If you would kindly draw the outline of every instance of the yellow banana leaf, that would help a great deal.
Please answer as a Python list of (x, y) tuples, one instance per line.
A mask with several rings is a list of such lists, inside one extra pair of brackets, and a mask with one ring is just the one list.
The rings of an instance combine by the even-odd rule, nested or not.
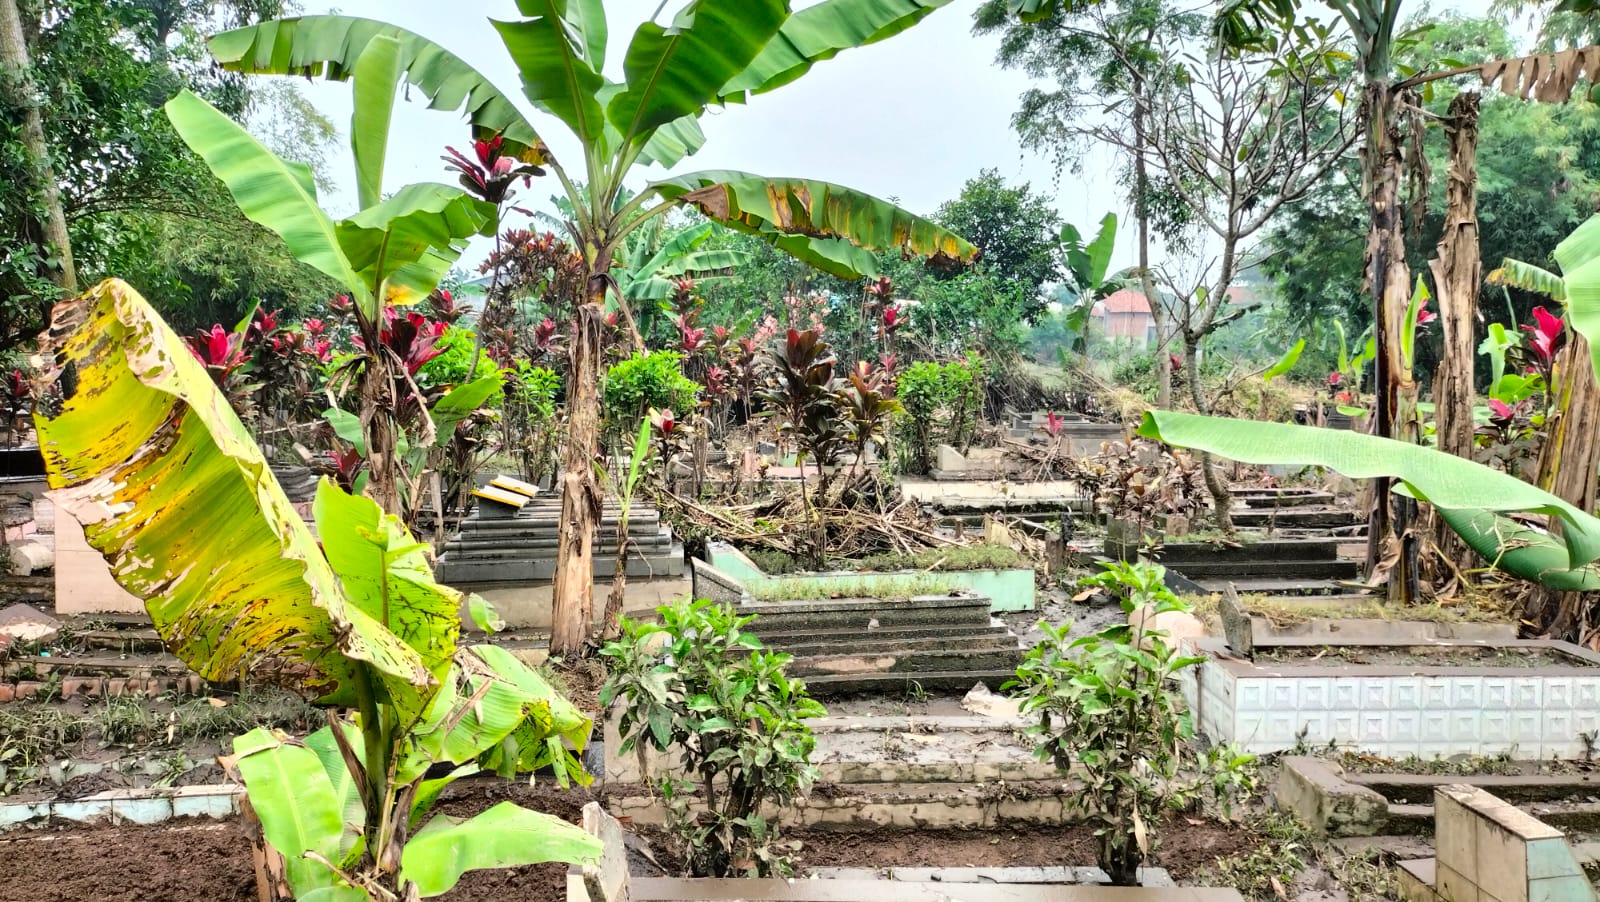
[(105, 556), (118, 583), (145, 602), (157, 631), (174, 654), (206, 679), (229, 680), (249, 673), (253, 679), (305, 687), (328, 703), (352, 704), (360, 667), (368, 667), (398, 709), (421, 715), (439, 682), (416, 651), (361, 609), (348, 603), (331, 567), (270, 472), (263, 455), (190, 350), (132, 287), (114, 278), (56, 307), (38, 359), (45, 380), (61, 384), (65, 398), (58, 415), (36, 414), (40, 442), (57, 505), (83, 523), (89, 543)]

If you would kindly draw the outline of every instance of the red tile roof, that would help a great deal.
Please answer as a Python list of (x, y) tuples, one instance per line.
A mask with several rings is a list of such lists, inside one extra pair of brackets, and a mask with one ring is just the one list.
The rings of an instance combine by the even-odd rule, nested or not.
[(1124, 288), (1113, 293), (1102, 300), (1097, 306), (1109, 314), (1136, 314), (1141, 313), (1148, 314), (1150, 309), (1147, 299), (1142, 291), (1129, 288)]

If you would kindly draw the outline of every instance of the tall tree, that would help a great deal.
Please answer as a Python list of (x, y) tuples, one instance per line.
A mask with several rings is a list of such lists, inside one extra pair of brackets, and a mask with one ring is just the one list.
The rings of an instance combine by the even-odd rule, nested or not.
[(5, 119), (19, 124), (15, 153), (21, 158), (22, 177), (12, 182), (24, 188), (19, 194), (20, 208), (10, 213), (21, 220), (9, 248), (0, 247), (8, 258), (22, 251), (24, 262), (13, 277), (47, 276), (65, 293), (76, 291), (76, 275), (52, 155), (45, 137), (37, 87), (32, 76), (32, 64), (20, 9), (15, 0), (0, 0), (0, 101), (9, 114)]
[(1056, 247), (1061, 221), (1048, 198), (1033, 192), (1029, 183), (1009, 187), (996, 169), (986, 169), (965, 183), (958, 197), (939, 206), (932, 219), (975, 244), (982, 253), (980, 267), (999, 284), (1022, 293), (1025, 301), (1020, 312), (1026, 322), (1035, 323), (1046, 308), (1041, 288), (1048, 282), (1056, 281), (1062, 276)]
[(580, 654), (590, 638), (592, 616), (592, 542), (601, 502), (593, 468), (598, 449), (600, 348), (605, 302), (615, 290), (614, 268), (621, 245), (634, 230), (680, 206), (694, 207), (713, 220), (759, 236), (785, 252), (838, 275), (859, 276), (877, 271), (873, 250), (895, 249), (950, 265), (968, 264), (977, 254), (972, 244), (927, 220), (849, 188), (815, 180), (774, 179), (736, 171), (702, 171), (651, 182), (624, 204), (615, 203), (636, 166), (673, 166), (705, 143), (698, 119), (711, 107), (740, 102), (788, 83), (840, 52), (898, 34), (949, 0), (827, 0), (793, 13), (787, 0), (691, 0), (665, 25), (650, 20), (637, 26), (623, 59), (623, 82), (606, 77), (607, 21), (602, 0), (518, 0), (519, 20), (492, 22), (521, 75), (524, 94), (533, 107), (568, 128), (580, 149), (580, 158), (557, 159), (524, 113), (467, 63), (420, 35), (372, 20), (330, 15), (289, 19), (217, 35), (210, 44), (218, 59), (235, 71), (348, 78), (376, 38), (399, 43), (394, 71), (441, 110), (465, 109), (476, 137), (506, 155), (553, 172), (572, 208), (571, 239), (585, 257), (588, 290), (569, 327), (568, 410), (551, 647), (552, 655)]
[[(1200, 413), (1212, 412), (1198, 369), (1204, 339), (1251, 308), (1234, 304), (1232, 291), (1241, 273), (1259, 260), (1258, 237), (1284, 208), (1299, 202), (1344, 155), (1356, 136), (1338, 101), (1345, 93), (1328, 31), (1308, 30), (1302, 37), (1281, 42), (1279, 50), (1246, 58), (1211, 51), (1196, 57), (1181, 46), (1164, 46), (1170, 67), (1186, 75), (1154, 98), (1152, 111), (1154, 161), (1169, 189), (1176, 194), (1218, 255), (1187, 283), (1170, 282), (1173, 300), (1169, 313), (1182, 340), (1192, 402)], [(1231, 534), (1231, 496), (1209, 453), (1202, 452), (1202, 466), (1218, 528)]]
[[(1087, 149), (1111, 135), (1131, 136), (1125, 156), (1129, 171), (1127, 186), (1137, 230), (1137, 277), (1155, 319), (1158, 346), (1169, 339), (1150, 260), (1151, 232), (1164, 221), (1183, 220), (1168, 206), (1151, 175), (1152, 102), (1174, 75), (1155, 47), (1157, 37), (1179, 40), (1204, 34), (1205, 16), (1163, 0), (1107, 0), (1098, 3), (1069, 0), (986, 0), (974, 14), (974, 33), (1001, 33), (997, 63), (1054, 83), (1025, 91), (1012, 122), (1026, 147), (1054, 152), (1059, 165), (1080, 167)], [(1170, 406), (1171, 379), (1165, 355), (1157, 353), (1154, 364), (1159, 406)]]

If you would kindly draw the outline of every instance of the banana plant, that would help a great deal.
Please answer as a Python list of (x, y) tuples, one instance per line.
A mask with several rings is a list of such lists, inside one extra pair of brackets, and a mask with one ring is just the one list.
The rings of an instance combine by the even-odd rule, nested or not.
[[(1399, 480), (1407, 494), (1434, 506), (1443, 520), (1476, 552), (1498, 570), (1561, 591), (1600, 591), (1600, 519), (1556, 496), (1501, 471), (1429, 447), (1349, 431), (1156, 411), (1146, 412), (1139, 435), (1179, 447), (1205, 451), (1239, 462), (1264, 465), (1323, 466), (1355, 479), (1385, 477)], [(1562, 525), (1559, 537), (1539, 524), (1508, 516), (1517, 512), (1537, 514)]]
[[(444, 184), (413, 184), (384, 199), (381, 190), (389, 127), (404, 48), (390, 37), (373, 39), (348, 74), (355, 82), (357, 102), (350, 129), (361, 211), (337, 222), (321, 209), (310, 170), (305, 165), (283, 160), (206, 101), (185, 89), (165, 105), (165, 112), (179, 135), (226, 185), (243, 215), (277, 234), (296, 258), (337, 280), (348, 293), (366, 352), (352, 371), (360, 401), (361, 446), (369, 449), (369, 492), (389, 513), (400, 511), (403, 477), (393, 451), (402, 438), (393, 411), (417, 390), (381, 339), (387, 306), (417, 303), (434, 290), (474, 234), (493, 234), (499, 217), (498, 205), (477, 194)], [(512, 173), (532, 176), (538, 168), (526, 163)]]
[(465, 821), (429, 814), (444, 786), (483, 767), (507, 773), (552, 766), (561, 780), (584, 779), (568, 745), (582, 750), (593, 724), (530, 669), (494, 645), (459, 645), (461, 607), (489, 620), (484, 602), (435, 583), (424, 549), (397, 519), (368, 498), (349, 495), (323, 479), (313, 503), (316, 538), (290, 504), (248, 432), (184, 342), (129, 285), (110, 279), (53, 310), (51, 330), (41, 337), (38, 388), (61, 387), (60, 412), (36, 411), (35, 420), (55, 502), (84, 524), (86, 539), (106, 558), (118, 583), (144, 601), (155, 628), (171, 652), (205, 679), (278, 683), (308, 694), (323, 705), (355, 711), (302, 740), (259, 729), (238, 738), (225, 764), (242, 779), (265, 841), (280, 858), (265, 897), (344, 901), (426, 898), (448, 891), (466, 870), (550, 861), (594, 862), (599, 844), (576, 826), (504, 803)]
[[(789, 0), (690, 0), (665, 24), (647, 20), (635, 29), (621, 60), (621, 81), (607, 73), (608, 25), (604, 0), (516, 0), (519, 18), (491, 23), (519, 72), (527, 105), (550, 121), (538, 125), (468, 62), (420, 35), (379, 21), (334, 15), (289, 18), (215, 35), (209, 48), (223, 66), (237, 72), (353, 79), (357, 128), (366, 124), (365, 105), (388, 108), (394, 81), (386, 98), (364, 92), (363, 75), (374, 47), (395, 58), (380, 71), (397, 75), (438, 110), (463, 110), (478, 140), (502, 142), (502, 153), (554, 175), (571, 207), (570, 238), (586, 259), (588, 289), (571, 322), (569, 404), (564, 462), (562, 528), (554, 584), (552, 654), (578, 654), (588, 639), (597, 487), (592, 465), (598, 450), (600, 347), (604, 305), (615, 289), (614, 265), (630, 234), (672, 210), (691, 206), (713, 221), (758, 236), (786, 253), (835, 275), (851, 278), (877, 273), (876, 251), (898, 251), (952, 267), (972, 262), (978, 249), (949, 231), (882, 200), (829, 182), (722, 170), (695, 172), (651, 181), (619, 204), (634, 170), (653, 164), (668, 169), (702, 148), (705, 138), (698, 121), (709, 109), (742, 102), (790, 83), (839, 53), (893, 36), (917, 23), (950, 0), (824, 0), (794, 12)], [(569, 130), (581, 151), (570, 158), (555, 158), (539, 135), (548, 124)]]

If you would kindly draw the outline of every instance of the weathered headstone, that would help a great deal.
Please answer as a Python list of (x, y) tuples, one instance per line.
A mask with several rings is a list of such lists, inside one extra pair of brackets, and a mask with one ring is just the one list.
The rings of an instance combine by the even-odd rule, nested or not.
[(589, 902), (626, 902), (630, 899), (629, 868), (623, 830), (619, 821), (612, 817), (596, 802), (588, 802), (582, 810), (582, 825), (584, 830), (602, 841), (602, 850), (598, 864), (584, 865), (579, 869)]
[(1244, 608), (1233, 584), (1229, 583), (1225, 588), (1219, 608), (1225, 636), (1228, 646), (1234, 654), (1247, 659), (1253, 659), (1253, 625), (1250, 615)]

